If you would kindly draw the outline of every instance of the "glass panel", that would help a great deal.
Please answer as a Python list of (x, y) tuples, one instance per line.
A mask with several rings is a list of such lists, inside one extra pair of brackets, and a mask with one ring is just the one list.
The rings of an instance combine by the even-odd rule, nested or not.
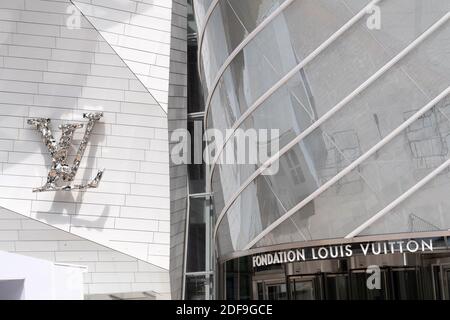
[[(447, 137), (450, 132), (450, 120), (439, 111), (449, 111), (442, 108), (444, 104), (440, 103), (439, 108), (434, 108), (386, 145), (381, 150), (326, 191), (309, 203), (309, 207), (303, 207), (259, 242), (256, 246), (262, 246), (304, 240), (303, 235), (308, 234), (313, 239), (342, 238), (382, 209), (422, 179), (450, 156), (449, 147), (450, 140), (445, 139), (436, 144), (436, 137), (441, 135)], [(427, 128), (419, 132), (415, 131), (427, 122)], [(435, 193), (427, 198), (426, 203), (430, 203), (430, 199), (437, 198)], [(301, 233), (292, 227), (293, 222), (300, 227)], [(411, 143), (411, 136), (416, 141), (422, 141), (420, 146), (416, 143)], [(405, 224), (400, 224), (403, 228), (402, 232), (408, 232), (410, 228), (405, 228)], [(387, 231), (378, 229), (376, 235)], [(446, 182), (448, 171), (442, 176)], [(392, 225), (392, 220), (390, 228), (395, 228), (399, 223)], [(421, 158), (416, 158), (415, 154), (420, 154)]]
[(238, 286), (239, 280), (238, 263), (238, 259), (236, 259), (225, 262), (225, 278), (226, 300), (238, 300), (239, 298)]
[(226, 300), (250, 300), (252, 296), (252, 284), (251, 280), (252, 270), (250, 263), (250, 259), (248, 257), (244, 257), (225, 262), (226, 268), (226, 272), (225, 276), (226, 282)]
[(210, 242), (211, 236), (210, 231), (211, 229), (209, 215), (210, 217), (209, 208), (209, 200), (202, 198), (191, 198), (190, 201), (189, 224), (187, 255), (187, 264), (186, 266), (187, 272), (199, 272), (206, 271), (206, 259), (211, 255), (207, 251), (209, 247), (208, 243)]
[(210, 298), (211, 284), (211, 280), (209, 275), (203, 276), (205, 275), (198, 276), (186, 275), (186, 289), (185, 300), (209, 300)]
[(258, 300), (264, 300), (264, 293), (263, 289), (264, 291), (263, 283), (257, 283)]
[[(351, 18), (352, 14), (342, 2), (338, 1), (316, 0), (310, 1), (295, 1), (258, 34), (235, 58), (225, 71), (213, 96), (209, 113), (207, 127), (219, 129), (231, 128), (234, 122), (265, 92)], [(344, 60), (346, 56), (355, 55), (354, 43), (364, 42), (364, 38), (370, 42), (374, 42), (370, 35), (363, 33), (352, 41), (352, 51), (348, 50), (341, 56)], [(374, 52), (374, 56), (363, 71), (368, 73), (377, 66), (376, 61), (382, 60), (383, 56), (380, 46), (378, 52)], [(359, 60), (368, 59), (367, 55), (363, 55)], [(344, 77), (345, 73), (337, 75), (332, 75)], [(324, 13), (319, 17), (316, 12)], [(349, 43), (347, 40), (339, 43)], [(352, 56), (352, 60), (359, 58)], [(367, 45), (362, 45), (365, 50)]]
[(206, 14), (209, 8), (213, 1), (214, 0), (193, 0), (194, 10), (195, 15), (198, 27), (203, 28), (206, 16)]
[[(218, 232), (218, 246), (220, 255), (244, 248), (251, 238), (255, 236), (262, 230), (280, 216), (286, 212), (277, 198), (271, 189), (267, 179), (262, 176), (250, 187), (246, 189), (231, 207), (219, 227)], [(227, 252), (227, 248), (232, 250)], [(231, 240), (231, 243), (226, 242)]]
[[(349, 161), (354, 159), (362, 152), (404, 120), (403, 112), (419, 108), (440, 92), (448, 85), (450, 78), (442, 69), (450, 71), (448, 55), (441, 46), (449, 29), (447, 25), (423, 43), (382, 77), (308, 137), (300, 144), (294, 148), (304, 159), (310, 158), (309, 171), (319, 171), (323, 175), (333, 175)], [(280, 148), (284, 146), (318, 118), (322, 116), (343, 97), (340, 92), (334, 99), (320, 102), (316, 94), (310, 96), (307, 92), (313, 92), (308, 75), (322, 74), (323, 78), (320, 83), (330, 81), (331, 74), (316, 70), (315, 66), (325, 63), (327, 54), (325, 53), (309, 66), (310, 72), (300, 73), (279, 90), (256, 110), (243, 124), (242, 129), (280, 129)], [(227, 200), (255, 170), (255, 165), (219, 165), (213, 167), (213, 189), (216, 194), (222, 194), (221, 199)], [(342, 82), (348, 85), (347, 80), (336, 78), (336, 82)], [(222, 182), (216, 175), (227, 178)], [(350, 39), (342, 38), (343, 42), (347, 43)], [(353, 90), (360, 84), (355, 82)], [(347, 93), (351, 90), (340, 88)], [(217, 206), (219, 213), (223, 207)], [(221, 118), (226, 120), (226, 113)], [(425, 25), (424, 30), (430, 26)], [(366, 28), (363, 24), (360, 28)]]
[[(258, 35), (235, 59), (223, 76), (214, 97), (208, 117), (208, 127), (214, 127), (219, 129), (230, 128), (249, 106), (288, 71), (315, 49), (344, 23), (350, 18), (347, 6), (337, 1), (301, 1), (293, 4)], [(387, 61), (449, 10), (449, 4), (444, 1), (438, 1), (432, 11), (429, 6), (424, 9), (411, 10), (411, 1), (398, 0), (380, 3), (383, 14), (383, 28), (376, 30), (367, 30), (367, 19), (362, 19), (305, 68), (311, 90), (319, 113), (326, 111), (365, 80)], [(310, 12), (320, 12), (324, 19), (332, 12), (334, 16), (318, 28), (317, 15)], [(405, 22), (404, 27), (413, 32), (405, 32), (404, 28), (397, 28), (396, 23), (400, 20)], [(308, 35), (303, 34), (304, 30), (308, 30)], [(224, 110), (226, 115), (222, 117)]]
[(250, 1), (234, 0), (227, 0), (235, 12), (241, 22), (244, 26), (247, 32), (251, 32), (286, 0), (254, 0)]
[(198, 30), (197, 25), (195, 19), (193, 8), (193, 0), (188, 0), (187, 3), (187, 34), (190, 35), (197, 35)]
[(326, 286), (327, 286), (326, 290), (327, 300), (347, 300), (348, 298), (348, 275), (344, 274), (345, 275), (327, 275), (326, 280)]
[(252, 275), (253, 271), (250, 264), (250, 259), (247, 257), (242, 257), (244, 258), (239, 258), (239, 278), (240, 276), (239, 285), (239, 299), (242, 300), (251, 300), (252, 298)]
[[(450, 24), (447, 24), (366, 90), (293, 148), (280, 159), (280, 169), (277, 174), (270, 176), (260, 176), (243, 191), (241, 198), (252, 199), (253, 208), (245, 210), (239, 207), (244, 200), (238, 199), (229, 212), (229, 222), (242, 220), (255, 222), (248, 233), (241, 229), (241, 233), (251, 235), (260, 226), (265, 227), (281, 214), (301, 201), (369, 149), (427, 103), (450, 84), (450, 73), (442, 72), (442, 68), (450, 71), (450, 59), (436, 65), (427, 63), (428, 59), (435, 55), (443, 57), (443, 49), (441, 44), (450, 32)], [(445, 108), (445, 103), (441, 103), (438, 109), (428, 113), (425, 118), (418, 120), (405, 134), (401, 135), (354, 171), (342, 179), (334, 186), (333, 191), (327, 191), (296, 214), (295, 224), (292, 219), (282, 224), (293, 233), (298, 234), (290, 240), (300, 241), (340, 236), (336, 231), (348, 230), (351, 224), (348, 220), (356, 222), (367, 216), (364, 212), (372, 212), (380, 203), (385, 204), (387, 199), (386, 195), (399, 195), (398, 191), (402, 190), (430, 170), (420, 170), (420, 160), (425, 157), (431, 163), (442, 163), (448, 149), (446, 138), (450, 108)], [(222, 175), (241, 183), (239, 173), (229, 174), (231, 165), (218, 167)], [(260, 209), (261, 203), (279, 203), (267, 213)], [(326, 212), (327, 207), (329, 214), (318, 220), (318, 212)], [(407, 170), (406, 166), (417, 167), (414, 172)], [(400, 173), (403, 175), (396, 181), (390, 181)], [(240, 215), (256, 215), (253, 217), (235, 217)], [(224, 193), (223, 199), (229, 199), (230, 194)], [(336, 212), (343, 218), (331, 217)], [(364, 200), (359, 199), (366, 193), (368, 198)], [(352, 203), (347, 198), (354, 198), (356, 202)], [(215, 194), (221, 192), (220, 188), (214, 190)], [(334, 200), (325, 200), (327, 195)], [(416, 132), (422, 125), (426, 127)], [(422, 143), (416, 139), (426, 139)], [(340, 206), (343, 212), (336, 211)], [(242, 242), (244, 236), (239, 235)], [(366, 208), (360, 208), (363, 203)]]
[(191, 138), (190, 159), (190, 164), (188, 165), (189, 183), (189, 193), (192, 194), (205, 193), (206, 186), (206, 182), (205, 178), (206, 174), (206, 166), (203, 160), (203, 150), (205, 146), (203, 139), (203, 121), (199, 120), (188, 120), (188, 130), (190, 134)]
[(204, 111), (204, 102), (198, 70), (197, 55), (197, 42), (189, 42), (187, 47), (188, 51), (188, 60), (187, 71), (188, 75), (187, 88), (188, 91), (187, 95), (188, 105), (188, 113), (193, 113), (200, 112)]
[(352, 299), (355, 300), (388, 300), (388, 294), (386, 285), (386, 271), (384, 270), (381, 271), (381, 289), (377, 290), (369, 290), (366, 283), (367, 281), (367, 275), (365, 271), (358, 272), (352, 272), (350, 278), (351, 289)]
[(441, 277), (441, 269), (439, 265), (434, 265), (433, 267), (432, 265), (434, 284), (434, 299), (437, 300), (442, 300), (444, 299), (443, 295)]
[[(217, 232), (217, 247), (219, 255), (220, 256), (226, 255), (225, 254), (234, 252), (237, 245), (241, 241), (238, 236), (239, 230), (235, 231), (236, 232), (231, 233), (230, 228), (222, 228), (220, 226)], [(225, 215), (221, 222), (227, 226), (238, 228), (238, 223), (228, 223), (228, 215)], [(246, 223), (250, 223), (247, 220)]]
[(287, 295), (286, 284), (282, 283), (284, 284), (268, 284), (266, 285), (267, 295), (267, 300), (287, 300)]
[(291, 283), (291, 299), (296, 300), (313, 300), (315, 299), (313, 282), (312, 280), (305, 281), (293, 280)]
[(202, 49), (203, 66), (205, 71), (205, 79), (208, 92), (211, 89), (212, 83), (217, 76), (218, 71), (228, 57), (234, 50), (262, 21), (282, 4), (286, 0), (254, 0), (250, 1), (234, 0), (220, 1), (212, 15), (205, 31)]
[(450, 271), (449, 269), (445, 269), (445, 271), (446, 277), (445, 275), (446, 283), (445, 285), (446, 289), (446, 299), (449, 300), (450, 298)]
[[(374, 223), (361, 233), (361, 236), (365, 235), (382, 234), (420, 232), (447, 230), (450, 228), (450, 218), (447, 213), (450, 206), (450, 200), (448, 196), (450, 189), (450, 170), (446, 169), (445, 171), (436, 177), (380, 219)], [(430, 169), (435, 169), (436, 165)]]
[(204, 34), (202, 49), (202, 65), (204, 73), (204, 79), (205, 97), (207, 96), (213, 82), (216, 77), (218, 69), (228, 57), (231, 52), (237, 47), (247, 34), (246, 30), (227, 1), (219, 1), (219, 3), (212, 14)]
[(395, 300), (415, 300), (419, 299), (419, 291), (418, 284), (417, 273), (415, 269), (402, 269), (396, 270), (395, 268), (392, 272), (392, 285), (394, 290), (395, 296)]

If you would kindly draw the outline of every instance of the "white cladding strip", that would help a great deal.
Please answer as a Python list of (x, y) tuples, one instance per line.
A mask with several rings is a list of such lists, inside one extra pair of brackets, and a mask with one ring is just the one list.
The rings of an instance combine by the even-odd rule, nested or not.
[(68, 263), (87, 267), (87, 272), (84, 276), (84, 294), (107, 294), (111, 293), (153, 291), (158, 293), (158, 298), (170, 298), (169, 277), (168, 271), (144, 261), (69, 233), (0, 207), (0, 250), (38, 258), (59, 263)]
[[(49, 1), (27, 0), (27, 7), (13, 10), (5, 9), (0, 10), (7, 21), (0, 22), (6, 28), (1, 46), (1, 92), (0, 115), (3, 120), (1, 126), (3, 150), (0, 154), (0, 205), (26, 216), (107, 246), (168, 269), (170, 244), (169, 173), (168, 157), (162, 157), (168, 152), (166, 116), (147, 90), (86, 19), (82, 16), (80, 29), (67, 29), (66, 22), (71, 1)], [(50, 164), (38, 133), (25, 123), (28, 118), (39, 117), (51, 118), (55, 125), (67, 122), (83, 122), (82, 113), (104, 111), (104, 117), (94, 130), (78, 173), (77, 182), (88, 178), (94, 168), (105, 166), (107, 173), (103, 178), (101, 188), (84, 193), (31, 194), (32, 188), (43, 183)], [(76, 140), (82, 139), (80, 134), (76, 134)], [(22, 41), (14, 42), (18, 38)]]

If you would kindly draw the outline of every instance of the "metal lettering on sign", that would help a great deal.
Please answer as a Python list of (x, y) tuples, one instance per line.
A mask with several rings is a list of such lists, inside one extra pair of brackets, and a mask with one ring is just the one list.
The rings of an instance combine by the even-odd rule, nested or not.
[(47, 181), (45, 185), (41, 187), (33, 189), (33, 192), (58, 191), (85, 190), (91, 188), (97, 188), (101, 180), (104, 170), (99, 170), (95, 178), (86, 184), (82, 184), (70, 185), (76, 175), (93, 129), (97, 121), (103, 117), (103, 113), (87, 113), (83, 114), (83, 118), (88, 119), (84, 135), (76, 154), (72, 166), (68, 165), (68, 154), (72, 141), (75, 130), (85, 127), (83, 124), (63, 124), (58, 127), (63, 131), (59, 142), (54, 138), (51, 127), (51, 119), (39, 118), (29, 119), (27, 123), (34, 126), (41, 134), (44, 142), (50, 153), (52, 160), (52, 165), (47, 177)]

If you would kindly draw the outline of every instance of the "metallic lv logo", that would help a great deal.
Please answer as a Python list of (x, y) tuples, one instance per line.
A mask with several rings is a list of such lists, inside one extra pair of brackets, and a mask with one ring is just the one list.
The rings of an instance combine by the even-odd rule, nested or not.
[(77, 129), (83, 128), (83, 124), (65, 124), (58, 126), (63, 132), (58, 143), (53, 136), (50, 119), (41, 118), (29, 119), (27, 123), (34, 126), (41, 134), (44, 142), (50, 153), (52, 160), (52, 165), (47, 177), (47, 181), (45, 185), (41, 187), (33, 189), (33, 192), (58, 191), (83, 190), (91, 188), (97, 188), (101, 180), (104, 170), (99, 171), (94, 179), (87, 184), (77, 185), (70, 185), (76, 175), (78, 170), (92, 131), (97, 121), (103, 117), (103, 113), (87, 113), (83, 114), (84, 118), (88, 119), (84, 136), (78, 149), (74, 160), (72, 166), (68, 166), (68, 154), (72, 141), (74, 133)]

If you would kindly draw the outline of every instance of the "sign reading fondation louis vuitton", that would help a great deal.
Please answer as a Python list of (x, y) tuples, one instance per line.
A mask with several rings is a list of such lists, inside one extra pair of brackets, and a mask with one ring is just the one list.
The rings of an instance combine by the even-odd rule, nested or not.
[(297, 249), (254, 255), (252, 258), (253, 267), (259, 267), (285, 263), (297, 262), (315, 260), (322, 260), (340, 258), (348, 258), (353, 256), (356, 249), (365, 256), (370, 255), (391, 254), (398, 253), (433, 252), (433, 241), (428, 239), (419, 241), (412, 240), (404, 241), (375, 242), (367, 243), (361, 243), (355, 247), (349, 244), (345, 245), (338, 245), (317, 247)]
[(83, 118), (88, 119), (84, 134), (74, 159), (72, 165), (68, 165), (68, 155), (75, 131), (84, 127), (84, 125), (79, 123), (69, 124), (64, 124), (59, 126), (62, 132), (59, 142), (54, 138), (51, 126), (51, 119), (39, 118), (29, 119), (27, 123), (34, 126), (40, 133), (46, 146), (49, 150), (52, 161), (51, 167), (47, 177), (47, 181), (45, 185), (41, 187), (33, 189), (33, 192), (56, 191), (84, 190), (91, 188), (97, 188), (101, 180), (104, 170), (99, 171), (94, 179), (85, 184), (71, 185), (76, 175), (93, 129), (97, 121), (103, 117), (103, 113), (87, 113), (83, 114)]

